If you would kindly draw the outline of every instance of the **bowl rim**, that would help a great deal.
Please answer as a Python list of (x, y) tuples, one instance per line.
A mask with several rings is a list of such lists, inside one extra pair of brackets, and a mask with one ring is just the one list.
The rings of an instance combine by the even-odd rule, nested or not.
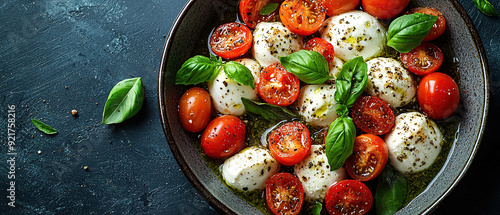
[[(172, 153), (183, 173), (193, 186), (210, 205), (219, 212), (225, 214), (237, 214), (223, 203), (206, 188), (202, 184), (181, 154), (179, 149), (176, 144), (169, 144), (175, 142), (169, 125), (164, 98), (165, 98), (164, 85), (165, 70), (167, 55), (171, 47), (171, 43), (183, 19), (196, 0), (188, 0), (188, 1), (177, 16), (169, 32), (164, 44), (159, 70), (157, 86), (157, 97), (160, 120), (166, 139)], [(440, 197), (433, 201), (427, 208), (423, 209), (422, 214), (427, 214), (433, 211), (451, 192), (455, 188), (466, 173), (471, 165), (478, 150), (484, 134), (489, 108), (490, 91), (489, 90), (489, 72), (485, 49), (477, 31), (471, 19), (461, 4), (456, 0), (447, 0), (460, 15), (461, 19), (465, 23), (473, 41), (481, 66), (482, 72), (482, 78), (484, 82), (484, 98), (482, 118), (480, 120), (480, 129), (469, 157), (453, 182)]]

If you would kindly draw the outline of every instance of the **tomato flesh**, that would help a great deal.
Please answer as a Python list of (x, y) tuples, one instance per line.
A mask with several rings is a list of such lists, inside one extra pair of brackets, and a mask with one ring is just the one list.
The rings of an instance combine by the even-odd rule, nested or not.
[(409, 0), (362, 0), (362, 6), (365, 12), (366, 12), (380, 19), (391, 19), (395, 17), (403, 11), (409, 3)]
[(332, 44), (321, 38), (316, 37), (308, 41), (303, 49), (308, 50), (315, 51), (323, 55), (327, 61), (329, 65), (333, 62), (334, 58), (334, 48)]
[(444, 17), (440, 11), (435, 8), (429, 7), (418, 7), (420, 8), (415, 8), (411, 10), (411, 12), (416, 13), (422, 13), (437, 16), (438, 18), (431, 29), (429, 33), (424, 39), (424, 41), (429, 41), (433, 40), (437, 38), (444, 33), (446, 27), (446, 21)]
[(273, 131), (270, 135), (268, 139), (269, 148), (272, 156), (279, 162), (284, 165), (292, 166), (298, 163), (304, 159), (309, 154), (311, 146), (311, 142), (310, 135), (309, 131), (306, 126), (299, 122), (289, 122), (284, 124), (277, 129)]
[(298, 214), (300, 211), (303, 203), (304, 195), (304, 191), (301, 183), (298, 178), (293, 175), (289, 173), (282, 172), (274, 175), (266, 181), (266, 201), (268, 206), (273, 213), (277, 215), (286, 214)]
[(326, 15), (331, 16), (337, 15), (351, 11), (355, 9), (358, 5), (360, 1), (361, 0), (321, 0), (321, 2), (323, 6), (326, 10)]
[(346, 160), (345, 165), (346, 170), (350, 176), (354, 179), (361, 181), (369, 181), (377, 177), (384, 169), (388, 159), (388, 149), (383, 139), (379, 137), (372, 134), (364, 134), (355, 138), (353, 153), (350, 157)]
[(376, 97), (370, 96), (365, 96), (358, 99), (355, 103), (351, 109), (351, 112), (354, 124), (359, 128), (365, 132), (377, 135), (381, 135), (386, 133), (390, 131), (393, 126), (395, 122), (395, 116), (393, 110), (385, 102), (380, 99)]
[(249, 28), (244, 25), (235, 22), (231, 22), (222, 25), (216, 28), (210, 37), (210, 46), (212, 51), (219, 56), (223, 58), (228, 59), (239, 57), (245, 54), (250, 48), (252, 44), (252, 35)]
[(245, 144), (246, 132), (246, 128), (244, 122), (236, 116), (228, 115), (222, 115), (212, 120), (207, 126), (202, 134), (201, 139), (201, 145), (206, 155), (212, 158), (219, 159), (223, 159), (227, 158), (232, 155), (244, 148)]
[(259, 15), (259, 11), (265, 6), (273, 0), (241, 0), (239, 4), (239, 9), (240, 15), (244, 23), (250, 28), (254, 29), (258, 23), (268, 21), (272, 19), (276, 14), (278, 10), (273, 11), (272, 13), (265, 15)]
[(371, 192), (368, 187), (361, 182), (354, 180), (342, 180), (330, 186), (327, 192), (326, 197), (326, 207), (330, 215), (337, 215), (364, 214), (368, 212), (372, 205), (373, 201), (373, 197)]
[(212, 110), (212, 104), (210, 94), (205, 90), (198, 87), (193, 87), (186, 91), (181, 97), (179, 104), (179, 119), (183, 127), (187, 130), (191, 132), (198, 132), (204, 129), (207, 124), (209, 123)]
[(417, 91), (417, 99), (422, 110), (430, 117), (434, 119), (444, 119), (449, 117), (455, 112), (458, 107), (460, 99), (460, 95), (458, 86), (454, 80), (449, 76), (443, 73), (434, 72), (423, 77), (419, 84)]
[(412, 72), (418, 75), (425, 75), (436, 71), (442, 65), (443, 61), (443, 54), (441, 50), (436, 46), (430, 43), (426, 42), (422, 42), (421, 44), (409, 52), (407, 53), (401, 53), (400, 57), (403, 64), (406, 67)]
[(270, 65), (262, 70), (257, 85), (258, 92), (263, 100), (270, 104), (282, 106), (287, 106), (292, 104), (298, 98), (300, 87), (300, 80), (294, 75), (286, 71), (286, 70), (280, 63), (276, 63)]
[(301, 35), (305, 36), (310, 35), (314, 33), (321, 27), (326, 16), (325, 12), (322, 5), (318, 1), (314, 0), (286, 0), (281, 4), (280, 11), (280, 18), (284, 25), (292, 32)]

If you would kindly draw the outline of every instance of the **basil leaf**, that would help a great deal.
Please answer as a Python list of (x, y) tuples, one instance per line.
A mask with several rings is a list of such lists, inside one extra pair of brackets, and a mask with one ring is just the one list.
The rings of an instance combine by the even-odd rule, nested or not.
[(316, 200), (314, 208), (311, 211), (312, 214), (315, 215), (319, 215), (321, 214), (322, 206), (321, 202), (317, 201)]
[(394, 172), (390, 166), (386, 166), (386, 167), (383, 171), (378, 177), (379, 178), (377, 186), (375, 195), (376, 213), (378, 215), (391, 215), (395, 213), (402, 205), (406, 197), (407, 183), (406, 178), (396, 172)]
[(412, 14), (404, 15), (399, 17), (392, 21), (389, 27), (387, 35), (387, 45), (402, 53), (406, 53), (410, 51), (419, 45), (428, 34), (433, 25), (437, 21), (437, 16), (430, 15), (421, 13), (414, 13)]
[(283, 107), (266, 103), (262, 103), (258, 102), (242, 97), (241, 99), (243, 104), (244, 104), (246, 112), (254, 114), (263, 116), (266, 120), (270, 121), (275, 120), (290, 119), (298, 116), (291, 111)]
[(270, 2), (262, 8), (259, 12), (259, 15), (268, 15), (275, 11), (278, 8), (279, 4), (275, 2)]
[(338, 118), (330, 125), (328, 133), (326, 137), (325, 144), (325, 149), (328, 162), (332, 171), (336, 170), (341, 167), (342, 167), (345, 161), (352, 153), (356, 134), (356, 130), (353, 122), (351, 118), (347, 116), (343, 116)]
[(250, 70), (245, 66), (239, 63), (234, 61), (229, 61), (231, 62), (228, 62), (223, 65), (225, 74), (231, 79), (237, 82), (242, 85), (250, 86), (254, 89), (255, 87), (254, 78)]
[(284, 57), (279, 57), (279, 61), (286, 70), (296, 76), (302, 81), (309, 84), (322, 84), (329, 79), (332, 78), (329, 74), (329, 68), (328, 63), (324, 57), (324, 56), (315, 51), (301, 50)]
[(494, 7), (489, 1), (485, 0), (474, 0), (474, 3), (476, 7), (477, 8), (483, 13), (486, 15), (491, 16), (497, 16), (499, 15), (497, 11)]
[(120, 123), (127, 119), (128, 119), (135, 115), (141, 108), (143, 103), (144, 97), (144, 89), (142, 85), (142, 80), (139, 76), (138, 78), (126, 79), (119, 82), (113, 87), (108, 96), (104, 109), (102, 122), (105, 124), (109, 124)]
[(176, 74), (175, 80), (175, 84), (189, 85), (202, 83), (210, 80), (214, 78), (218, 73), (219, 69), (222, 63), (220, 58), (218, 62), (214, 56), (212, 56), (209, 58), (199, 55), (195, 55), (197, 56), (192, 57), (185, 62), (181, 67)]
[(340, 72), (335, 81), (336, 85), (335, 100), (337, 104), (341, 104), (346, 105), (348, 109), (355, 103), (358, 98), (362, 93), (366, 87), (367, 82), (368, 78), (367, 71), (367, 65), (364, 61), (362, 56), (350, 60), (344, 64)]
[(32, 123), (36, 126), (35, 127), (41, 131), (46, 134), (54, 134), (58, 133), (58, 131), (50, 126), (40, 121), (35, 119), (31, 119)]

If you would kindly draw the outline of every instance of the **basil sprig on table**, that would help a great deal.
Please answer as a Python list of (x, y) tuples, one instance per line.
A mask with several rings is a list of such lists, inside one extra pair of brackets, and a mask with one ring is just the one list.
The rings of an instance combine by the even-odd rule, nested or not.
[(497, 16), (499, 15), (497, 11), (494, 7), (489, 1), (485, 0), (474, 0), (474, 3), (476, 7), (477, 8), (483, 13), (486, 15), (491, 16)]
[(102, 120), (103, 124), (113, 124), (120, 123), (127, 119), (131, 118), (133, 116), (141, 109), (144, 99), (144, 89), (142, 85), (142, 80), (139, 76), (138, 78), (125, 79), (117, 83), (112, 89), (109, 94), (104, 108)]
[(375, 195), (376, 215), (391, 215), (395, 213), (402, 205), (406, 197), (407, 186), (407, 182), (404, 176), (401, 175), (394, 172), (390, 166), (386, 166), (382, 173), (379, 176), (378, 182)]
[(258, 102), (242, 97), (241, 99), (245, 108), (246, 112), (251, 113), (249, 114), (254, 114), (263, 116), (266, 120), (270, 121), (275, 120), (281, 120), (285, 118), (288, 119), (298, 117), (296, 114), (289, 110), (283, 107), (266, 103), (262, 103)]
[(352, 107), (352, 106), (366, 87), (367, 79), (367, 66), (362, 57), (357, 57), (347, 62), (342, 68), (336, 80), (336, 85), (335, 100), (339, 105), (336, 110), (339, 117), (331, 123), (325, 141), (326, 154), (330, 168), (332, 171), (342, 167), (346, 159), (352, 154), (356, 133), (356, 129), (354, 124), (352, 118), (348, 116), (348, 108)]
[(31, 119), (32, 123), (36, 126), (35, 127), (41, 131), (46, 134), (54, 134), (58, 133), (58, 131), (50, 126), (36, 119)]
[(264, 15), (268, 15), (275, 11), (279, 6), (279, 3), (277, 3), (272, 1), (270, 2), (266, 5), (259, 11), (259, 15), (266, 16)]
[(309, 84), (321, 84), (328, 80), (328, 79), (332, 78), (329, 74), (329, 68), (328, 63), (324, 57), (324, 56), (315, 51), (301, 50), (284, 57), (279, 57), (279, 60), (282, 66), (289, 72), (295, 75), (302, 81)]
[(387, 45), (402, 53), (406, 53), (410, 51), (419, 45), (428, 34), (430, 30), (436, 21), (438, 17), (436, 16), (420, 13), (414, 13), (412, 14), (404, 15), (399, 17), (392, 21), (389, 27), (387, 35)]
[(181, 67), (176, 74), (175, 80), (175, 84), (192, 85), (201, 83), (206, 82), (211, 80), (217, 76), (220, 69), (222, 66), (226, 75), (231, 79), (237, 82), (237, 83), (255, 88), (254, 79), (250, 70), (245, 66), (237, 62), (232, 61), (223, 63), (221, 58), (217, 59), (216, 57), (212, 55), (211, 58), (199, 55), (197, 55), (187, 60)]

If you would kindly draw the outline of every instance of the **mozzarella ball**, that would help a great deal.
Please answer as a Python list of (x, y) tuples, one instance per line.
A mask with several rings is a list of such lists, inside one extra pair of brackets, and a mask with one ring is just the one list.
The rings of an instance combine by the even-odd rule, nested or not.
[(409, 173), (421, 171), (431, 166), (441, 151), (441, 146), (443, 139), (443, 135), (435, 123), (424, 115), (418, 112), (409, 112), (398, 115), (395, 120), (395, 125), (391, 131), (384, 138), (388, 148), (390, 164), (392, 166), (397, 170), (403, 173)]
[(294, 171), (297, 176), (301, 182), (303, 186), (305, 194), (305, 199), (309, 201), (319, 200), (323, 200), (325, 198), (328, 188), (334, 183), (346, 179), (347, 175), (344, 168), (342, 167), (334, 171), (331, 171), (325, 152), (325, 147), (322, 145), (311, 145), (311, 154), (303, 160), (294, 166)]
[(321, 37), (332, 44), (334, 48), (336, 56), (346, 61), (350, 60), (361, 55), (366, 60), (380, 54), (384, 49), (386, 45), (386, 41), (385, 28), (380, 24), (376, 18), (367, 13), (360, 11), (353, 11), (350, 12), (331, 17), (325, 20), (324, 25), (320, 30)]
[(248, 147), (224, 161), (222, 168), (222, 175), (225, 182), (230, 186), (236, 189), (244, 191), (250, 191), (260, 189), (264, 189), (266, 181), (273, 175), (280, 171), (280, 163), (273, 158), (267, 149), (256, 147)]
[(253, 44), (252, 53), (254, 58), (259, 62), (262, 67), (266, 67), (274, 63), (279, 62), (279, 56), (286, 56), (292, 53), (300, 50), (303, 46), (303, 37), (293, 33), (280, 22), (260, 22), (256, 27), (253, 33)]
[(394, 107), (401, 107), (411, 102), (415, 96), (417, 88), (417, 85), (413, 77), (408, 70), (403, 67), (400, 62), (394, 59), (380, 57), (367, 61), (368, 71), (368, 80), (366, 90), (365, 90), (369, 95), (379, 97), (380, 99)]
[(335, 85), (329, 85), (324, 84), (320, 85), (307, 85), (302, 87), (297, 100), (294, 104), (294, 107), (298, 114), (303, 117), (308, 124), (315, 126), (325, 127), (328, 126), (338, 117), (336, 112), (337, 104), (334, 98), (334, 95), (336, 90)]

